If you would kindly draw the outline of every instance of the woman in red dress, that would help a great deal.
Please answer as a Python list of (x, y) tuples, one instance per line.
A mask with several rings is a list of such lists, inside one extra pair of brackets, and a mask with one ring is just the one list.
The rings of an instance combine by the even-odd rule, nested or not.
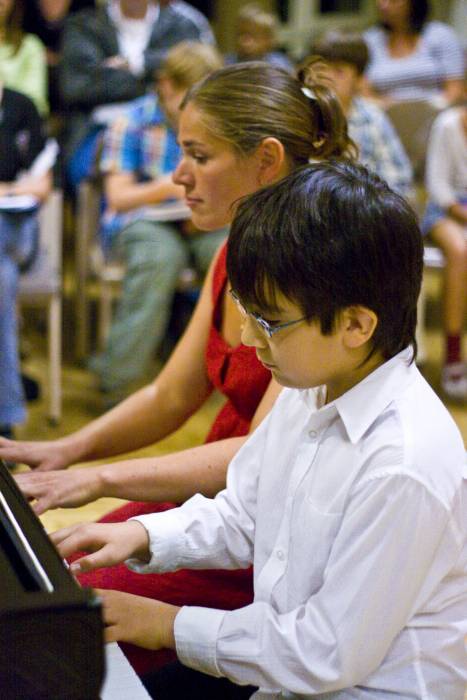
[[(212, 497), (225, 486), (227, 464), (270, 407), (280, 389), (257, 359), (254, 350), (240, 344), (241, 318), (228, 292), (224, 246), (213, 261), (192, 319), (166, 366), (154, 381), (81, 430), (57, 441), (44, 443), (24, 443), (0, 442), (0, 456), (29, 464), (37, 470), (17, 477), (24, 494), (36, 499), (35, 510), (81, 505), (104, 495), (146, 501), (128, 504), (102, 519), (107, 522), (121, 521), (135, 515), (167, 509), (199, 492)], [(195, 226), (208, 231), (230, 223), (238, 199), (286, 175), (293, 168), (306, 164), (311, 158), (346, 157), (354, 144), (348, 139), (345, 119), (333, 92), (313, 79), (312, 68), (302, 71), (300, 79), (265, 63), (246, 63), (219, 70), (198, 85), (184, 98), (178, 135), (184, 154), (173, 179), (184, 187)], [(252, 598), (252, 571), (182, 571), (161, 575), (140, 576), (121, 566), (80, 575), (82, 584), (122, 591), (122, 606), (138, 605), (138, 595), (178, 604), (202, 605), (230, 609), (248, 604)], [(73, 463), (109, 457), (152, 444), (174, 431), (201, 406), (214, 387), (220, 390), (227, 399), (213, 425), (205, 445), (164, 457), (144, 458), (66, 472), (58, 471)], [(171, 658), (168, 652), (152, 652), (125, 645), (125, 651), (139, 674), (155, 668)]]

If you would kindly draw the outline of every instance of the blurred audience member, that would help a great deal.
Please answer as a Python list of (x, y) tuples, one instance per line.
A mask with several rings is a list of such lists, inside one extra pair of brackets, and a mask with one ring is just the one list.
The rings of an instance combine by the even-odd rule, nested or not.
[(0, 108), (2, 116), (0, 123), (0, 435), (11, 435), (13, 425), (22, 422), (25, 417), (24, 395), (20, 376), (17, 340), (17, 326), (16, 297), (19, 274), (30, 267), (34, 261), (38, 246), (38, 219), (37, 214), (40, 203), (45, 200), (52, 187), (51, 163), (48, 146), (43, 131), (43, 123), (33, 102), (22, 93), (0, 86)]
[(0, 81), (7, 87), (21, 92), (31, 98), (42, 117), (48, 113), (46, 51), (41, 41), (35, 35), (24, 33), (22, 27), (23, 15), (25, 7), (24, 0), (1, 0), (0, 5)]
[(225, 58), (226, 64), (256, 60), (262, 60), (292, 72), (294, 68), (290, 60), (282, 53), (274, 50), (277, 43), (277, 31), (278, 19), (274, 14), (265, 11), (259, 6), (254, 3), (249, 3), (241, 8), (237, 17), (236, 40), (236, 53), (227, 54)]
[(157, 91), (136, 100), (125, 116), (118, 118), (105, 134), (101, 165), (108, 208), (103, 217), (104, 249), (124, 261), (126, 270), (122, 293), (104, 352), (92, 360), (90, 365), (99, 377), (101, 388), (119, 398), (130, 382), (138, 378), (144, 373), (165, 335), (180, 272), (193, 260), (203, 277), (215, 252), (225, 238), (226, 230), (203, 232), (186, 229), (180, 221), (180, 211), (186, 218), (189, 213), (185, 206), (173, 207), (174, 211), (165, 222), (155, 220), (147, 206), (184, 198), (184, 189), (172, 182), (171, 173), (178, 163), (180, 152), (175, 133), (180, 103), (189, 87), (212, 71), (222, 66), (222, 58), (214, 47), (196, 42), (182, 42), (170, 50), (158, 76)]
[(465, 64), (462, 46), (454, 30), (446, 24), (436, 21), (428, 21), (429, 7), (428, 0), (376, 0), (380, 19), (379, 24), (364, 33), (370, 52), (370, 60), (366, 73), (368, 85), (368, 94), (378, 97), (386, 104), (395, 101), (420, 99), (435, 100), (439, 106), (445, 106), (458, 100), (462, 95)]
[[(176, 8), (177, 3), (160, 6), (159, 2), (147, 0), (109, 0), (96, 10), (84, 10), (69, 17), (65, 24), (62, 61), (60, 69), (60, 85), (63, 102), (67, 109), (66, 159), (73, 157), (69, 173), (72, 185), (76, 185), (82, 177), (86, 175), (95, 155), (98, 129), (110, 124), (121, 111), (125, 103), (145, 93), (152, 83), (154, 71), (160, 67), (168, 49), (183, 40), (199, 41), (202, 32), (197, 24)], [(100, 110), (96, 111), (96, 107), (113, 105), (113, 109)]]
[(215, 39), (211, 27), (205, 15), (197, 9), (190, 3), (184, 2), (184, 0), (158, 0), (161, 7), (170, 5), (172, 8), (177, 10), (177, 12), (191, 21), (198, 27), (200, 33), (199, 38), (200, 42), (215, 44)]
[(60, 56), (61, 38), (65, 21), (68, 15), (80, 10), (87, 8), (95, 7), (95, 0), (28, 0), (24, 9), (23, 27), (24, 31), (38, 36), (46, 48), (47, 55), (49, 103), (52, 111), (60, 110), (60, 104), (58, 88), (58, 77), (57, 66)]
[(444, 274), (444, 312), (443, 317), (446, 336), (445, 364), (442, 372), (441, 383), (444, 394), (453, 399), (467, 400), (467, 365), (462, 359), (462, 336), (465, 319), (467, 292), (467, 106), (458, 106), (442, 112), (433, 123), (428, 145), (426, 173), (426, 184), (429, 196), (429, 200), (422, 226), (423, 232), (428, 234), (444, 253), (446, 264)]
[[(396, 132), (386, 114), (373, 103), (358, 96), (359, 85), (368, 61), (368, 49), (362, 37), (358, 34), (335, 30), (327, 33), (312, 46), (312, 53), (317, 55), (317, 71), (323, 71), (332, 82), (347, 118), (349, 135), (359, 148), (359, 159), (366, 167), (375, 172), (395, 190), (404, 196), (410, 195), (412, 190), (412, 169), (408, 158)], [(319, 57), (325, 60), (325, 64), (319, 62)]]

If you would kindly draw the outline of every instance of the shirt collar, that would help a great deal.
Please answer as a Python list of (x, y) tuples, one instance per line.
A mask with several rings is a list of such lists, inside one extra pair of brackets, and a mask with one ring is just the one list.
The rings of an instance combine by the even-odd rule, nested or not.
[(398, 395), (403, 392), (414, 379), (414, 375), (417, 371), (414, 363), (410, 362), (414, 351), (410, 347), (405, 349), (376, 369), (355, 386), (330, 404), (322, 405), (323, 388), (302, 390), (301, 395), (303, 400), (309, 409), (317, 410), (313, 418), (318, 418), (318, 414), (325, 414), (329, 420), (337, 413), (342, 421), (350, 441), (355, 445), (378, 417)]
[(146, 24), (152, 27), (159, 17), (160, 11), (159, 3), (155, 4), (149, 2), (145, 17), (140, 20), (133, 20), (124, 16), (121, 11), (119, 0), (110, 0), (107, 8), (109, 16), (116, 26), (120, 28), (127, 23), (138, 22)]

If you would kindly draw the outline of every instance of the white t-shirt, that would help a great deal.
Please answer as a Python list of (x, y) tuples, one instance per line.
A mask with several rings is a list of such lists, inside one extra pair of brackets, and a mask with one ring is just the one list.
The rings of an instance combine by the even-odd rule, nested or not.
[(119, 0), (112, 0), (108, 8), (109, 15), (113, 22), (116, 26), (119, 46), (119, 54), (128, 61), (130, 70), (134, 75), (138, 76), (142, 74), (144, 70), (144, 53), (150, 38), (153, 27), (159, 16), (160, 9), (158, 4), (149, 3), (145, 17), (141, 19), (134, 19), (126, 17), (122, 14)]

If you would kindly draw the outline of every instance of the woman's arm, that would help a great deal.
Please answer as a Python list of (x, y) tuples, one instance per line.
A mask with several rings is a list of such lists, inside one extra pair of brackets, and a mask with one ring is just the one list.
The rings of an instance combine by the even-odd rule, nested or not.
[[(27, 472), (16, 476), (17, 481), (25, 496), (36, 501), (33, 507), (37, 514), (59, 507), (78, 507), (102, 497), (110, 497), (142, 501), (166, 501), (182, 503), (198, 492), (212, 498), (225, 487), (227, 466), (249, 436), (243, 436), (222, 440), (164, 456), (129, 460), (68, 471)], [(282, 387), (272, 379), (253, 417), (250, 429), (250, 434), (268, 413)]]
[(463, 80), (459, 79), (449, 79), (444, 82), (443, 89), (443, 95), (448, 105), (456, 104), (462, 100), (464, 96), (464, 84)]
[(9, 183), (5, 183), (5, 190), (3, 190), (2, 194), (14, 195), (32, 195), (42, 202), (46, 200), (52, 189), (53, 183), (52, 173), (49, 172), (41, 176), (26, 176), (17, 181)]
[(111, 173), (105, 176), (104, 183), (105, 194), (110, 208), (115, 211), (125, 211), (143, 206), (156, 204), (168, 199), (173, 198), (181, 199), (184, 195), (184, 188), (173, 183), (171, 179), (171, 175), (166, 175), (154, 180), (146, 182), (137, 182), (133, 173), (121, 172), (116, 173)]
[(105, 458), (135, 450), (158, 441), (180, 427), (204, 402), (212, 389), (207, 373), (205, 361), (205, 350), (210, 327), (212, 307), (211, 294), (213, 263), (206, 277), (200, 298), (189, 325), (164, 368), (153, 382), (135, 393), (107, 413), (71, 435), (49, 442), (15, 442), (0, 438), (0, 457), (29, 465), (42, 470), (62, 469), (74, 463)]

